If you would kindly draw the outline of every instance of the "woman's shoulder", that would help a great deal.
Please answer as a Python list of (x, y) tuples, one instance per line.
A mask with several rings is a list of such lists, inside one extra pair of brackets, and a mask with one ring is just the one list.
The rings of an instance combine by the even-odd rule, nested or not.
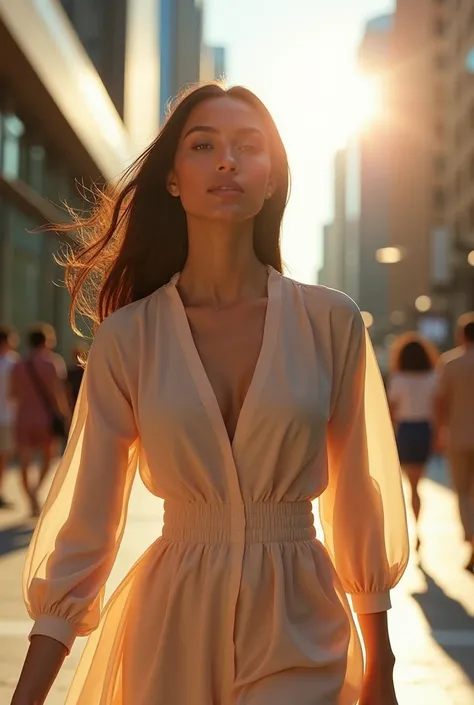
[(137, 343), (137, 338), (139, 331), (144, 328), (144, 324), (151, 312), (154, 316), (156, 306), (163, 296), (164, 287), (162, 287), (146, 297), (128, 304), (118, 309), (105, 318), (99, 325), (94, 334), (94, 343), (110, 340), (115, 340), (124, 344), (128, 344), (134, 341)]
[(303, 298), (310, 316), (315, 316), (324, 317), (329, 316), (332, 322), (346, 324), (354, 323), (363, 325), (363, 321), (359, 307), (351, 297), (342, 291), (318, 284), (305, 284), (292, 279), (285, 277), (289, 284), (297, 289)]

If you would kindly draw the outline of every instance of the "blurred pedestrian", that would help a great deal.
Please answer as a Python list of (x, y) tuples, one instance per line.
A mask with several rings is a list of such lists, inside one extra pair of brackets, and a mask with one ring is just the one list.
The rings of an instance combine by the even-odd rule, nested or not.
[[(23, 487), (30, 506), (32, 516), (39, 516), (39, 507), (38, 492), (49, 471), (54, 453), (54, 442), (57, 437), (64, 434), (69, 417), (69, 408), (66, 397), (64, 385), (58, 374), (56, 367), (52, 359), (45, 331), (41, 327), (31, 330), (29, 337), (30, 353), (13, 368), (11, 376), (11, 394), (16, 403), (15, 434), (16, 448), (20, 466)], [(37, 453), (40, 457), (39, 478), (35, 483), (31, 477), (32, 465)]]
[(417, 528), (416, 548), (420, 547), (420, 538), (418, 532), (418, 522), (421, 506), (421, 502), (418, 490), (419, 482), (424, 473), (426, 464), (432, 452), (434, 436), (434, 404), (436, 385), (435, 367), (438, 357), (437, 351), (431, 343), (415, 333), (407, 333), (398, 337), (392, 346), (390, 368), (387, 387), (387, 393), (396, 435), (397, 444), (401, 466), (411, 488), (411, 502)]
[(54, 365), (59, 379), (63, 381), (66, 385), (67, 377), (67, 366), (63, 357), (55, 351), (57, 344), (57, 338), (55, 329), (50, 323), (39, 323), (31, 328), (32, 331), (39, 330), (43, 332), (46, 338), (46, 343), (44, 348), (43, 355), (49, 359)]
[(6, 500), (3, 491), (5, 469), (7, 464), (13, 453), (13, 437), (14, 405), (10, 396), (10, 381), (12, 369), (18, 361), (19, 357), (15, 350), (18, 344), (18, 336), (14, 330), (6, 326), (0, 326), (0, 509), (12, 507), (11, 503)]
[(87, 348), (85, 345), (77, 343), (72, 350), (71, 363), (67, 369), (67, 382), (69, 398), (71, 409), (74, 409), (77, 401), (84, 374), (84, 366), (83, 361), (87, 353)]
[[(393, 662), (386, 613), (390, 606), (389, 590), (400, 579), (408, 560), (406, 517), (393, 431), (376, 359), (359, 309), (343, 292), (302, 284), (282, 275), (280, 229), (288, 194), (288, 160), (276, 126), (263, 103), (248, 90), (211, 84), (194, 88), (180, 100), (153, 145), (134, 164), (126, 179), (99, 199), (97, 212), (84, 222), (69, 225), (87, 239), (71, 253), (66, 276), (72, 291), (72, 312), (79, 310), (98, 326), (87, 363), (86, 382), (67, 449), (56, 475), (28, 555), (24, 582), (29, 611), (36, 621), (14, 704), (43, 702), (75, 637), (93, 632), (70, 692), (69, 705), (209, 705), (215, 703), (394, 705)], [(137, 464), (150, 492), (166, 498), (163, 537), (155, 541), (102, 611), (104, 588), (123, 534), (127, 505)], [(327, 549), (316, 539), (311, 500), (319, 496)], [(366, 672), (358, 632), (344, 591), (351, 593), (366, 648)]]
[(439, 436), (444, 439), (453, 485), (458, 498), (459, 509), (465, 540), (470, 545), (470, 556), (465, 569), (474, 573), (474, 312), (462, 315), (458, 322), (457, 332), (459, 343), (457, 348), (443, 355), (440, 361), (439, 382), (437, 397), (437, 424)]

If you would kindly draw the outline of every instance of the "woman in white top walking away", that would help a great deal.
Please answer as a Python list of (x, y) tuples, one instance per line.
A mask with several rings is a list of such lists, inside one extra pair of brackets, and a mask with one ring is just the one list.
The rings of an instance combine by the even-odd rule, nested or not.
[[(409, 333), (398, 337), (392, 349), (391, 372), (388, 385), (388, 396), (396, 434), (397, 445), (402, 468), (411, 486), (411, 499), (414, 516), (417, 523), (420, 512), (421, 503), (418, 491), (418, 484), (424, 472), (426, 464), (432, 452), (433, 436), (433, 410), (436, 381), (434, 369), (438, 355), (434, 346), (416, 334)], [(417, 550), (421, 541), (417, 536)]]

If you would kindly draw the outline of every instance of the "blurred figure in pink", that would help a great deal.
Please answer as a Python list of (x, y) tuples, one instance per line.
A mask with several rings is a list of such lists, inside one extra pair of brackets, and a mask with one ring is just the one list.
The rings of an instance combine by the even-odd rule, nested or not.
[[(52, 352), (48, 346), (47, 334), (41, 326), (32, 330), (29, 335), (30, 353), (13, 368), (11, 378), (11, 394), (16, 403), (15, 439), (20, 467), (23, 487), (29, 502), (32, 516), (38, 516), (40, 511), (38, 496), (38, 492), (49, 471), (54, 453), (54, 441), (59, 436), (64, 436), (69, 418), (69, 406), (66, 397), (64, 383), (59, 376)], [(35, 484), (31, 480), (31, 467), (37, 453), (40, 457), (39, 479)]]
[[(417, 334), (409, 333), (399, 336), (391, 350), (391, 370), (388, 380), (387, 393), (396, 435), (397, 445), (402, 469), (411, 486), (411, 500), (415, 521), (417, 525), (421, 507), (418, 485), (432, 451), (434, 436), (433, 430), (434, 404), (436, 381), (435, 367), (438, 355), (434, 346)], [(417, 534), (417, 550), (420, 544), (420, 538)]]

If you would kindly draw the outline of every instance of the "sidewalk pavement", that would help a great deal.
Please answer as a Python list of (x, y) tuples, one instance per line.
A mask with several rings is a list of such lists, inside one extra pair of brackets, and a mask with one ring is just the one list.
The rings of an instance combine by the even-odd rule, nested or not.
[[(474, 705), (474, 577), (463, 571), (462, 566), (467, 558), (467, 550), (462, 543), (455, 499), (447, 484), (443, 464), (433, 463), (428, 478), (422, 482), (422, 545), (419, 565), (415, 555), (400, 585), (393, 591), (393, 609), (389, 614), (392, 640), (397, 659), (396, 682), (399, 705)], [(10, 472), (7, 479), (7, 493), (16, 503), (16, 511), (0, 511), (0, 704), (8, 705), (18, 676), (27, 646), (27, 635), (31, 624), (21, 599), (21, 574), (25, 553), (33, 528), (31, 520), (25, 519), (24, 506), (18, 491), (16, 473)], [(139, 480), (131, 497), (128, 524), (116, 564), (108, 585), (107, 595), (113, 590), (133, 563), (161, 532), (163, 513), (162, 503), (149, 495)], [(80, 655), (83, 640), (78, 639), (71, 656), (67, 659), (46, 705), (63, 705), (69, 683)]]

